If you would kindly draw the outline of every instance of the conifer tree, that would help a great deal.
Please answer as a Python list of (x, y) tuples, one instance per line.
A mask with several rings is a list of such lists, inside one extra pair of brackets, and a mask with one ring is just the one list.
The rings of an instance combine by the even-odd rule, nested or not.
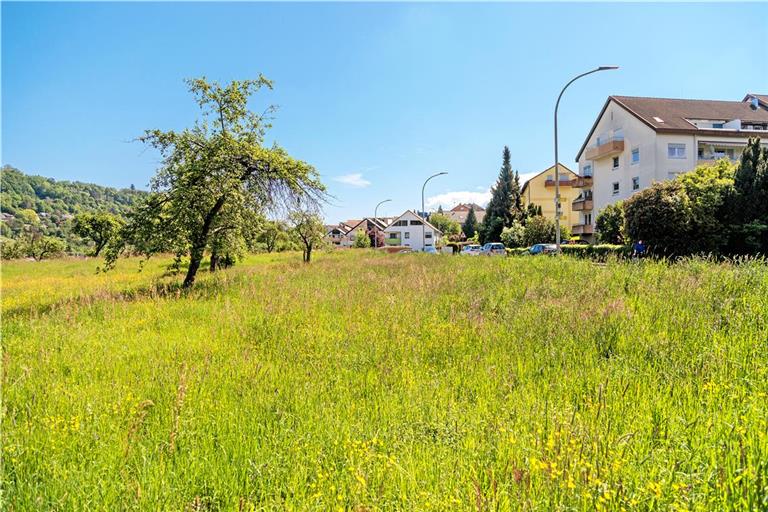
[(523, 219), (522, 201), (518, 173), (512, 171), (510, 149), (505, 145), (503, 152), (503, 162), (496, 185), (492, 188), (492, 194), (481, 229), (481, 239), (483, 243), (499, 241), (502, 230), (506, 227), (511, 227), (514, 221)]
[(469, 238), (473, 237), (476, 232), (478, 231), (479, 227), (474, 209), (470, 207), (469, 212), (462, 227), (462, 230), (466, 237)]

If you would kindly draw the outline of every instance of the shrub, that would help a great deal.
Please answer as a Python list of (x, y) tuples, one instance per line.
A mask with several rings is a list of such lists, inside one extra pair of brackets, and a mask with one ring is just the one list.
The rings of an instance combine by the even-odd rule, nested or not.
[(526, 221), (524, 237), (524, 244), (530, 246), (539, 243), (551, 243), (555, 241), (555, 227), (554, 222), (542, 216), (535, 216), (530, 218)]
[(631, 241), (642, 240), (646, 243), (650, 252), (666, 256), (687, 254), (689, 250), (689, 224), (691, 216), (690, 202), (680, 181), (669, 181), (656, 184), (636, 194), (624, 202), (627, 235)]
[(624, 228), (625, 220), (623, 204), (620, 200), (619, 202), (608, 205), (600, 211), (596, 219), (597, 238), (600, 242), (610, 244), (624, 244)]
[(609, 257), (624, 258), (631, 256), (631, 246), (616, 244), (600, 244), (598, 245), (565, 245), (560, 247), (563, 254), (582, 258), (588, 258), (600, 261), (606, 261)]
[(523, 246), (525, 242), (525, 227), (519, 222), (515, 221), (512, 226), (503, 229), (501, 235), (501, 240), (507, 248), (515, 248)]

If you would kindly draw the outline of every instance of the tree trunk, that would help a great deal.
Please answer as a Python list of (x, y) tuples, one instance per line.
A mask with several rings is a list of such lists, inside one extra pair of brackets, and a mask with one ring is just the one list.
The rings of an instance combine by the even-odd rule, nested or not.
[(214, 249), (211, 254), (210, 261), (210, 266), (209, 270), (210, 272), (214, 272), (218, 269), (219, 258), (218, 254), (215, 249)]
[(307, 246), (305, 250), (305, 255), (304, 262), (306, 263), (310, 263), (311, 258), (312, 248), (311, 246)]
[(190, 264), (185, 278), (183, 284), (183, 288), (190, 288), (194, 283), (196, 274), (199, 269), (207, 242), (212, 223), (218, 213), (223, 206), (226, 200), (226, 196), (221, 196), (206, 215), (202, 228), (194, 243), (190, 252)]

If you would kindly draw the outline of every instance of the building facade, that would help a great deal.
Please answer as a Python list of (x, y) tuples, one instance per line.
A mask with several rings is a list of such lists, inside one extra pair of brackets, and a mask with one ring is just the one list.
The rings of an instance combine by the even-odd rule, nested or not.
[(760, 136), (768, 143), (768, 110), (760, 95), (747, 95), (743, 101), (718, 101), (609, 96), (576, 157), (579, 167), (579, 176), (572, 183), (579, 193), (572, 203), (572, 210), (576, 213), (572, 226), (573, 234), (594, 241), (596, 215), (606, 206), (628, 198), (656, 182), (674, 178), (703, 164), (710, 164), (722, 158), (734, 161), (739, 159), (749, 137)]
[(408, 247), (415, 251), (422, 251), (425, 247), (436, 246), (442, 235), (441, 231), (436, 228), (412, 211), (408, 210), (398, 217), (395, 218), (384, 230), (384, 238), (386, 245), (394, 245)]
[[(554, 221), (556, 217), (555, 210), (555, 186), (554, 165), (525, 182), (521, 190), (522, 201), (525, 208), (532, 204), (541, 207), (542, 216)], [(572, 207), (573, 202), (581, 191), (573, 186), (573, 182), (578, 178), (577, 174), (565, 166), (560, 164), (558, 169), (560, 182), (561, 210), (561, 223), (570, 226), (576, 222), (578, 215), (573, 212)]]

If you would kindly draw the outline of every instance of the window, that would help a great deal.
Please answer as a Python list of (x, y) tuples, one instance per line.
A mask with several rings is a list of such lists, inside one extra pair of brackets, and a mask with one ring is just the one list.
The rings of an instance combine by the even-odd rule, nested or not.
[(404, 238), (407, 239), (411, 238), (410, 237), (410, 232), (405, 232), (404, 234)]
[(668, 146), (668, 158), (673, 159), (686, 159), (686, 145), (682, 144), (670, 143)]
[(639, 177), (633, 177), (632, 180), (632, 190), (638, 190), (640, 187)]
[(427, 239), (431, 239), (432, 237), (432, 233), (431, 231), (427, 231), (425, 234), (425, 238)]
[(406, 220), (398, 220), (392, 225), (397, 226), (406, 226), (408, 225), (408, 221)]
[(424, 224), (419, 220), (411, 220), (410, 223), (411, 226), (416, 226)]
[(389, 238), (392, 239), (398, 239), (399, 237), (399, 233), (395, 232), (391, 232), (390, 234), (389, 232)]
[(712, 127), (716, 129), (722, 129), (724, 127), (724, 123), (713, 123)]
[(588, 164), (583, 166), (583, 170), (582, 172), (583, 176), (592, 176), (592, 166)]
[(638, 164), (640, 160), (640, 157), (639, 148), (633, 148), (631, 152), (631, 163), (634, 164)]
[(584, 214), (584, 223), (588, 225), (591, 225), (592, 223), (592, 214), (590, 213), (586, 214)]
[(612, 165), (612, 169), (614, 169), (614, 170), (619, 168), (619, 157), (617, 156), (615, 157), (613, 157)]
[(612, 191), (613, 195), (619, 194), (620, 188), (619, 182), (613, 182), (612, 187)]

